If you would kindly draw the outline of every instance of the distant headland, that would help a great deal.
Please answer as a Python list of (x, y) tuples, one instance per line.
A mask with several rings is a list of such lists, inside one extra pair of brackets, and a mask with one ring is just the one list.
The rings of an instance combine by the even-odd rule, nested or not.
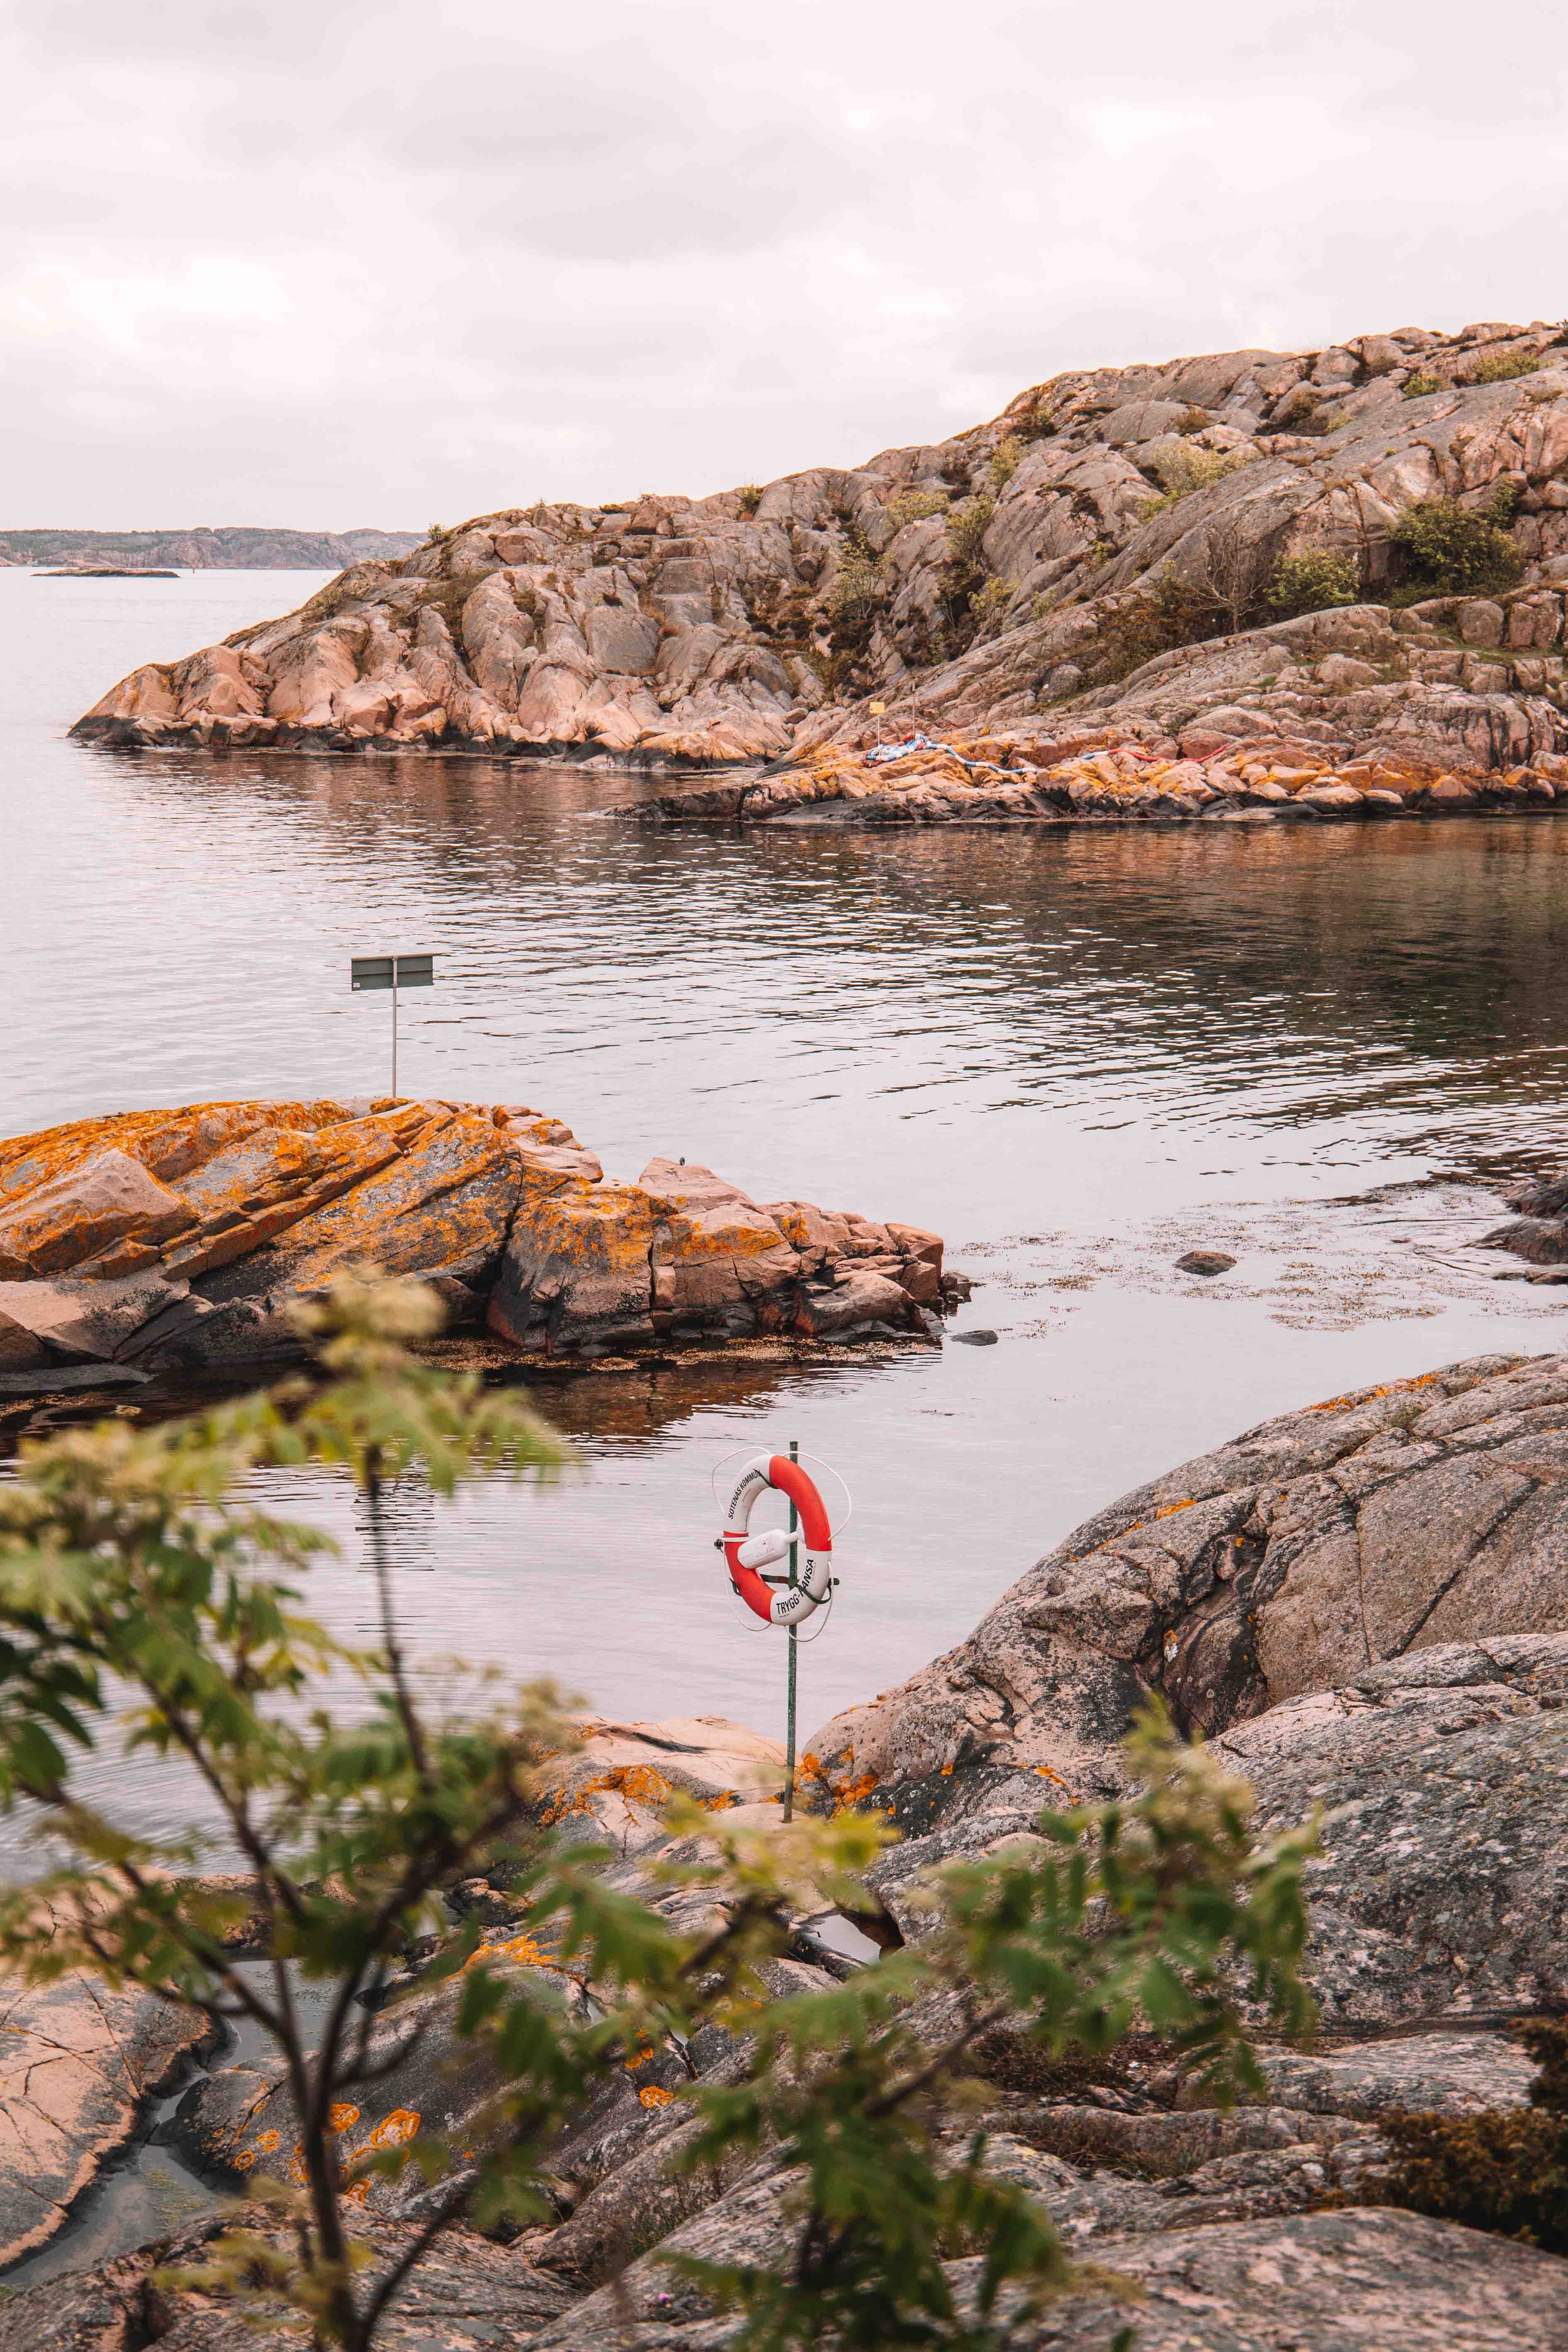
[(424, 534), (364, 529), (333, 532), (248, 527), (205, 528), (119, 532), (60, 529), (0, 530), (0, 567), (64, 567), (74, 572), (94, 569), (141, 574), (158, 567), (181, 569), (340, 570), (363, 560), (397, 560), (421, 545)]

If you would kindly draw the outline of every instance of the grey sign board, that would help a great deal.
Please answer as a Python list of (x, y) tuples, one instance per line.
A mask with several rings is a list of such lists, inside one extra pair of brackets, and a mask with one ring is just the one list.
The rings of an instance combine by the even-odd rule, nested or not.
[(434, 984), (433, 956), (426, 954), (355, 958), (351, 960), (351, 985), (353, 990), (389, 990)]

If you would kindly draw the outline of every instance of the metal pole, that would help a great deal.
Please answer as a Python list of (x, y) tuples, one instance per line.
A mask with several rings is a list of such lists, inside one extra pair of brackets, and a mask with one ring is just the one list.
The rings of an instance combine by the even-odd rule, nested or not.
[[(792, 1821), (796, 1744), (796, 1629), (793, 1622), (788, 1629), (787, 1691), (786, 1706), (786, 1773), (783, 1814), (785, 1822)], [(792, 1588), (797, 1586), (797, 1545), (792, 1542), (789, 1557), (789, 1583)], [(798, 1524), (796, 1507), (792, 1497), (789, 1511), (789, 1530), (792, 1538), (796, 1535)], [(789, 1457), (792, 1463), (798, 1461), (798, 1443), (792, 1439), (789, 1447)]]
[(397, 1043), (398, 1010), (397, 969), (395, 955), (393, 961), (393, 1009), (392, 1095), (395, 1101), (397, 1096)]

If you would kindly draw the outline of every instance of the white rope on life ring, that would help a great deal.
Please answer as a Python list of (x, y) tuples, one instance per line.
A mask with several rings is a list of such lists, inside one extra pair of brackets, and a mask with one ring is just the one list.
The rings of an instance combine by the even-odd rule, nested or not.
[[(815, 1612), (831, 1591), (832, 1532), (826, 1507), (809, 1473), (785, 1456), (760, 1454), (746, 1463), (731, 1495), (721, 1544), (733, 1591), (758, 1617), (773, 1624), (797, 1625)], [(794, 1502), (801, 1525), (796, 1537), (782, 1529), (769, 1529), (752, 1538), (748, 1532), (751, 1513), (761, 1496), (772, 1490), (782, 1494)], [(764, 1567), (788, 1559), (793, 1547), (799, 1549), (799, 1578), (793, 1586), (771, 1586), (760, 1572)]]

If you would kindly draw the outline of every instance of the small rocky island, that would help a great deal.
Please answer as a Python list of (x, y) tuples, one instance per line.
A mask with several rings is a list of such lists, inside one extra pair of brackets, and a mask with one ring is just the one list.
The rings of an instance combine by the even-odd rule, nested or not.
[(791, 1344), (903, 1337), (940, 1339), (942, 1308), (968, 1293), (962, 1277), (944, 1272), (942, 1240), (931, 1231), (791, 1200), (761, 1204), (709, 1169), (655, 1158), (635, 1183), (614, 1181), (563, 1122), (526, 1108), (384, 1099), (214, 1103), (92, 1118), (0, 1143), (0, 1393), (266, 1363), (299, 1351), (290, 1309), (356, 1262), (424, 1278), (440, 1294), (456, 1331), (485, 1332), (524, 1360), (588, 1360), (706, 1339), (772, 1339)]
[(584, 758), (662, 772), (729, 772), (655, 816), (857, 823), (1323, 818), (1549, 809), (1568, 791), (1568, 325), (1541, 322), (1366, 334), (1317, 352), (1241, 351), (1062, 374), (1022, 391), (998, 416), (945, 439), (705, 496), (508, 508), (436, 532), (410, 553), (369, 550), (298, 611), (123, 678), (77, 723), (79, 737), (108, 745)]

